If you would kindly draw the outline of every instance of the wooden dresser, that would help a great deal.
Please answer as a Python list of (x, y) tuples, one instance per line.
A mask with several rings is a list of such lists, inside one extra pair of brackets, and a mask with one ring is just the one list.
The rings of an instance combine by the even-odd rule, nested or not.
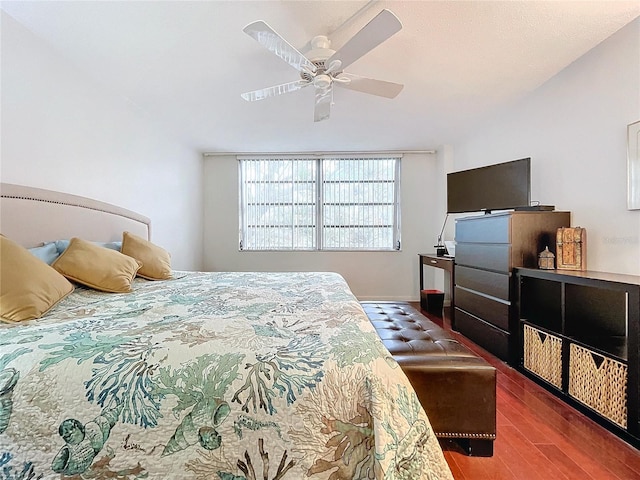
[(499, 358), (508, 362), (514, 366), (518, 365), (518, 314), (513, 301), (517, 292), (513, 269), (519, 267), (537, 268), (538, 255), (546, 246), (554, 253), (557, 228), (570, 226), (570, 213), (551, 211), (510, 211), (462, 218), (456, 220), (455, 236), (456, 244), (455, 269), (455, 325), (458, 331)]

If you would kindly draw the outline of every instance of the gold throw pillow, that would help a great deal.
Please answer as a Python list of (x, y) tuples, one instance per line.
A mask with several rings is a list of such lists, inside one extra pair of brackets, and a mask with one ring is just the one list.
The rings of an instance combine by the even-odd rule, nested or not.
[(124, 254), (134, 258), (143, 264), (137, 274), (142, 277), (151, 280), (164, 280), (172, 278), (172, 273), (170, 255), (167, 251), (145, 239), (125, 231), (123, 236), (121, 252)]
[(28, 250), (3, 236), (0, 236), (0, 313), (3, 320), (17, 322), (39, 318), (61, 300), (74, 290), (74, 286), (70, 282), (43, 261), (31, 254)]
[(74, 236), (70, 242), (69, 246), (52, 265), (56, 270), (69, 279), (97, 290), (114, 293), (126, 293), (131, 291), (131, 283), (140, 267), (139, 262), (132, 258), (114, 250), (99, 246)]

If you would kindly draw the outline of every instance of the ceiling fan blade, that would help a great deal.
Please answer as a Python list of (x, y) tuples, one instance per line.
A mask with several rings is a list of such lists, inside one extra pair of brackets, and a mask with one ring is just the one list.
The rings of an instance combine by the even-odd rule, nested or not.
[(243, 30), (246, 33), (267, 49), (282, 59), (297, 70), (300, 71), (304, 69), (309, 69), (312, 73), (316, 71), (316, 66), (268, 25), (262, 21), (256, 21), (247, 25)]
[(311, 82), (300, 80), (296, 81), (274, 86), (240, 94), (242, 98), (250, 102), (261, 100), (267, 98), (296, 91), (311, 84)]
[(322, 121), (328, 119), (330, 115), (330, 109), (332, 98), (332, 87), (330, 86), (327, 88), (316, 87), (315, 92), (314, 122)]
[[(389, 98), (395, 98), (402, 90), (405, 85), (380, 80), (363, 77), (343, 72), (335, 79), (334, 83), (344, 88), (353, 90), (373, 95)], [(347, 79), (350, 81), (346, 82), (342, 81), (342, 79)]]
[(396, 33), (402, 28), (402, 24), (396, 16), (388, 10), (384, 9), (357, 33), (324, 63), (328, 65), (335, 60), (340, 60), (342, 69), (351, 64)]

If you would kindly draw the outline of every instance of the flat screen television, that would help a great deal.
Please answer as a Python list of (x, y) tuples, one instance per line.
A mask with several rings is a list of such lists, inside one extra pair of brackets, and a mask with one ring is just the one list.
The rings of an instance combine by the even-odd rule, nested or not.
[(447, 174), (447, 213), (458, 213), (484, 211), (515, 209), (519, 207), (526, 207), (530, 205), (531, 187), (530, 157)]

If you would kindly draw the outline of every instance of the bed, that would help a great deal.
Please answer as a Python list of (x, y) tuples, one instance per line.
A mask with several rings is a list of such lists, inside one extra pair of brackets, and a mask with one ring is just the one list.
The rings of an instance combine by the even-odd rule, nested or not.
[[(344, 279), (336, 273), (181, 272), (172, 270), (170, 279), (155, 281), (134, 277), (130, 293), (106, 293), (79, 285), (38, 319), (0, 324), (0, 470), (6, 479), (218, 479), (222, 480), (335, 479), (452, 479), (451, 474), (428, 420), (404, 374), (386, 350)], [(133, 212), (75, 196), (2, 183), (0, 211), (2, 235), (25, 247), (35, 247), (44, 241), (81, 237), (91, 242), (119, 240), (125, 230), (150, 240), (150, 220)]]

